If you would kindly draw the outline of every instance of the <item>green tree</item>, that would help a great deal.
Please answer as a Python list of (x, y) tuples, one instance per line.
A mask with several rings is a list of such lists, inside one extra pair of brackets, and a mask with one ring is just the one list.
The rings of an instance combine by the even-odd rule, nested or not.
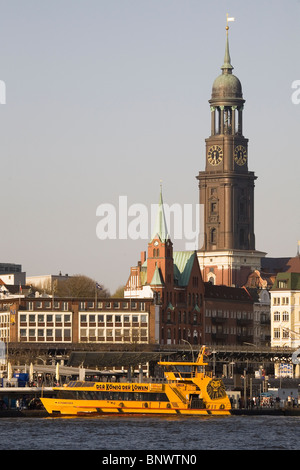
[(119, 286), (118, 288), (112, 296), (112, 297), (117, 298), (123, 298), (124, 296), (124, 292), (125, 286)]

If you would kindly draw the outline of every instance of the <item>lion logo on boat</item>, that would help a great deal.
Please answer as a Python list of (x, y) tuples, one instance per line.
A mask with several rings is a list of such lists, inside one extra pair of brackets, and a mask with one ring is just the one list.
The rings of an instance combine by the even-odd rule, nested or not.
[(222, 381), (222, 380), (213, 379), (208, 383), (207, 388), (207, 392), (210, 398), (213, 399), (218, 399), (223, 398), (226, 396), (226, 392), (225, 387)]

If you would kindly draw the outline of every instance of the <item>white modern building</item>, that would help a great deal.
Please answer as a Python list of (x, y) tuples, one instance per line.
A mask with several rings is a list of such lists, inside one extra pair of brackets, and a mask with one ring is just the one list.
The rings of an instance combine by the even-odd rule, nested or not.
[(29, 276), (26, 277), (26, 285), (35, 287), (35, 288), (46, 291), (51, 292), (55, 289), (55, 286), (58, 281), (68, 280), (70, 276), (59, 273), (59, 274), (56, 275), (50, 274), (45, 275)]
[(300, 273), (288, 272), (277, 274), (276, 280), (273, 287), (270, 292), (271, 296), (271, 347), (283, 347), (300, 348)]

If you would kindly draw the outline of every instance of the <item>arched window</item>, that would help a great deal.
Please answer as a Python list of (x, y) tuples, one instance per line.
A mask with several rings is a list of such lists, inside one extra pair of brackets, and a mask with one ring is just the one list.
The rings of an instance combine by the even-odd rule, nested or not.
[(288, 322), (289, 320), (289, 312), (285, 311), (284, 311), (282, 315), (282, 321)]
[(212, 228), (210, 234), (210, 241), (212, 244), (216, 244), (217, 242), (217, 232), (216, 228)]

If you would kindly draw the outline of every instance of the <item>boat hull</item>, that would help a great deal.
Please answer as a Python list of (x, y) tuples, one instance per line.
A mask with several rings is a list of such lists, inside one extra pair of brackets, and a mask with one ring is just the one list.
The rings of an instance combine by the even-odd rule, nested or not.
[(56, 416), (80, 416), (103, 415), (107, 414), (122, 415), (126, 414), (135, 415), (180, 415), (197, 416), (220, 415), (231, 415), (230, 410), (225, 408), (221, 409), (216, 407), (195, 409), (169, 403), (163, 403), (151, 402), (136, 404), (138, 403), (120, 403), (104, 401), (93, 401), (91, 402), (87, 400), (83, 401), (79, 400), (60, 400), (53, 398), (40, 398), (49, 415)]

